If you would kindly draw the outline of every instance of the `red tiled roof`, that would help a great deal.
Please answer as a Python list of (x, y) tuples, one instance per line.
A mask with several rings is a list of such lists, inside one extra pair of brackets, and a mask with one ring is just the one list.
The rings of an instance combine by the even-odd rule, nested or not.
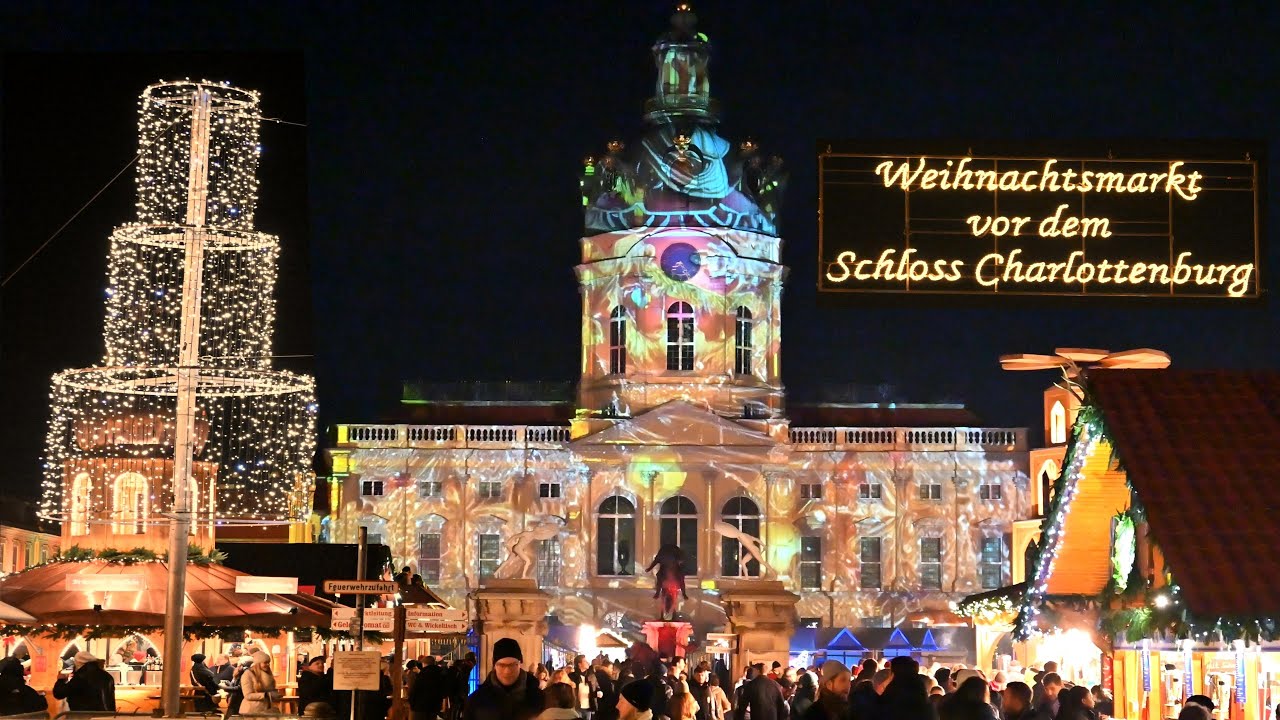
[(1280, 576), (1280, 555), (1275, 544), (1280, 532), (1280, 372), (1166, 370), (1090, 370), (1087, 385), (1130, 483), (1145, 510), (1153, 540), (1159, 546), (1191, 612), (1201, 617), (1232, 616), (1259, 617), (1280, 615), (1280, 594), (1275, 591), (1276, 578)]

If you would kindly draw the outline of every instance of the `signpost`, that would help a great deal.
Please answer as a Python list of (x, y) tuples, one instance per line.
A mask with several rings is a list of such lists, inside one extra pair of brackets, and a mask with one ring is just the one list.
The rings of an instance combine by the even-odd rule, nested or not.
[(932, 295), (1142, 298), (1254, 300), (1260, 296), (1260, 145), (1240, 142), (1165, 143), (1145, 149), (1127, 143), (985, 144), (903, 141), (871, 143), (833, 142), (819, 144), (819, 236), (818, 287), (826, 298), (852, 295)]

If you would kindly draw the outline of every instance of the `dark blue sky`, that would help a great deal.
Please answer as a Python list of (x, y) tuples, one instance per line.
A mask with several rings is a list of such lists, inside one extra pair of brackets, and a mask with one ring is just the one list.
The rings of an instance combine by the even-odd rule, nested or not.
[[(3, 186), (7, 213), (2, 253), (9, 270), (49, 235), (135, 151), (133, 103), (142, 86), (163, 76), (206, 74), (192, 67), (206, 61), (230, 81), (263, 90), (265, 112), (307, 121), (309, 127), (264, 130), (266, 184), (260, 228), (284, 236), (286, 269), (277, 352), (316, 355), (289, 366), (317, 373), (324, 422), (372, 420), (395, 405), (401, 379), (573, 379), (577, 368), (580, 309), (573, 273), (581, 222), (576, 176), (580, 159), (614, 137), (635, 138), (654, 75), (648, 47), (665, 27), (673, 2), (518, 3), (228, 3), (204, 4), (54, 3), (0, 9), (0, 39), (5, 50), (47, 52), (48, 66), (11, 54), (6, 66)], [(715, 48), (710, 75), (729, 139), (751, 135), (787, 160), (792, 177), (783, 215), (784, 259), (793, 269), (783, 304), (783, 370), (788, 386), (807, 391), (826, 383), (892, 383), (909, 399), (961, 398), (993, 425), (1037, 425), (1038, 390), (1050, 377), (1000, 373), (995, 358), (1005, 352), (1045, 352), (1057, 345), (1163, 348), (1183, 367), (1279, 367), (1280, 320), (1274, 305), (1057, 305), (819, 307), (815, 290), (817, 138), (1258, 138), (1276, 146), (1280, 68), (1272, 49), (1280, 24), (1275, 3), (1204, 4), (1028, 3), (811, 3), (706, 1), (693, 3)], [(4, 477), (16, 488), (35, 487), (49, 371), (99, 361), (106, 233), (132, 216), (131, 177), (78, 221), (0, 295), (0, 380), (6, 400)], [(118, 85), (126, 96), (110, 106), (79, 106), (93, 130), (37, 119), (48, 107), (71, 113), (64, 99)], [(14, 88), (33, 93), (44, 75), (71, 83), (46, 104), (14, 107)], [(1263, 288), (1270, 289), (1277, 253), (1272, 225), (1266, 225)], [(67, 52), (175, 53), (162, 58), (67, 58)], [(34, 146), (52, 148), (47, 172), (21, 171)], [(1263, 205), (1275, 217), (1274, 192)]]

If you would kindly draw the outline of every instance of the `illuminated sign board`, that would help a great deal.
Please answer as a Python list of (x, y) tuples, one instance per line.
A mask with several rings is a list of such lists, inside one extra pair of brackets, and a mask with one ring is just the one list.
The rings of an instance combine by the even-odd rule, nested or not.
[(139, 592), (147, 589), (146, 576), (139, 574), (71, 574), (64, 577), (64, 590), (71, 592)]
[(1005, 147), (957, 148), (927, 143), (823, 143), (819, 147), (819, 290), (828, 294), (873, 294), (1250, 299), (1260, 297), (1260, 146), (1241, 143), (1183, 144), (1156, 152), (1119, 153), (1115, 147), (1038, 148), (1035, 154)]
[(236, 585), (235, 589), (236, 593), (253, 594), (298, 594), (298, 578), (261, 576), (246, 576), (236, 576)]

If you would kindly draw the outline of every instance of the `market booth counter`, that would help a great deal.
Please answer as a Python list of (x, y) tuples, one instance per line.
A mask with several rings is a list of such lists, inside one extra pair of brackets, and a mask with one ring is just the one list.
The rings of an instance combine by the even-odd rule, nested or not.
[(1262, 372), (1093, 369), (1075, 385), (1084, 399), (1042, 529), (1043, 541), (1018, 611), (1016, 632), (1031, 645), (1053, 631), (1089, 632), (1097, 644), (1102, 685), (1113, 688), (1117, 717), (1146, 720), (1176, 717), (1190, 695), (1205, 695), (1214, 701), (1216, 720), (1273, 720), (1272, 709), (1280, 699), (1280, 598), (1272, 587), (1280, 572), (1280, 559), (1272, 549), (1280, 500), (1280, 372)]
[[(153, 553), (141, 552), (73, 560), (58, 559), (0, 579), (0, 598), (28, 618), (5, 622), (3, 634), (22, 638), (7, 650), (26, 659), (31, 669), (30, 684), (38, 690), (49, 692), (69, 659), (82, 649), (101, 659), (117, 682), (117, 708), (122, 711), (155, 709), (164, 659), (161, 655), (168, 564)], [(296, 673), (295, 629), (311, 634), (313, 628), (327, 628), (335, 603), (308, 594), (236, 591), (238, 579), (253, 577), (220, 565), (216, 558), (197, 556), (187, 565), (181, 678), (189, 678), (190, 655), (201, 652), (211, 660), (235, 640), (251, 651), (259, 648), (271, 655), (277, 675), (291, 679)]]

